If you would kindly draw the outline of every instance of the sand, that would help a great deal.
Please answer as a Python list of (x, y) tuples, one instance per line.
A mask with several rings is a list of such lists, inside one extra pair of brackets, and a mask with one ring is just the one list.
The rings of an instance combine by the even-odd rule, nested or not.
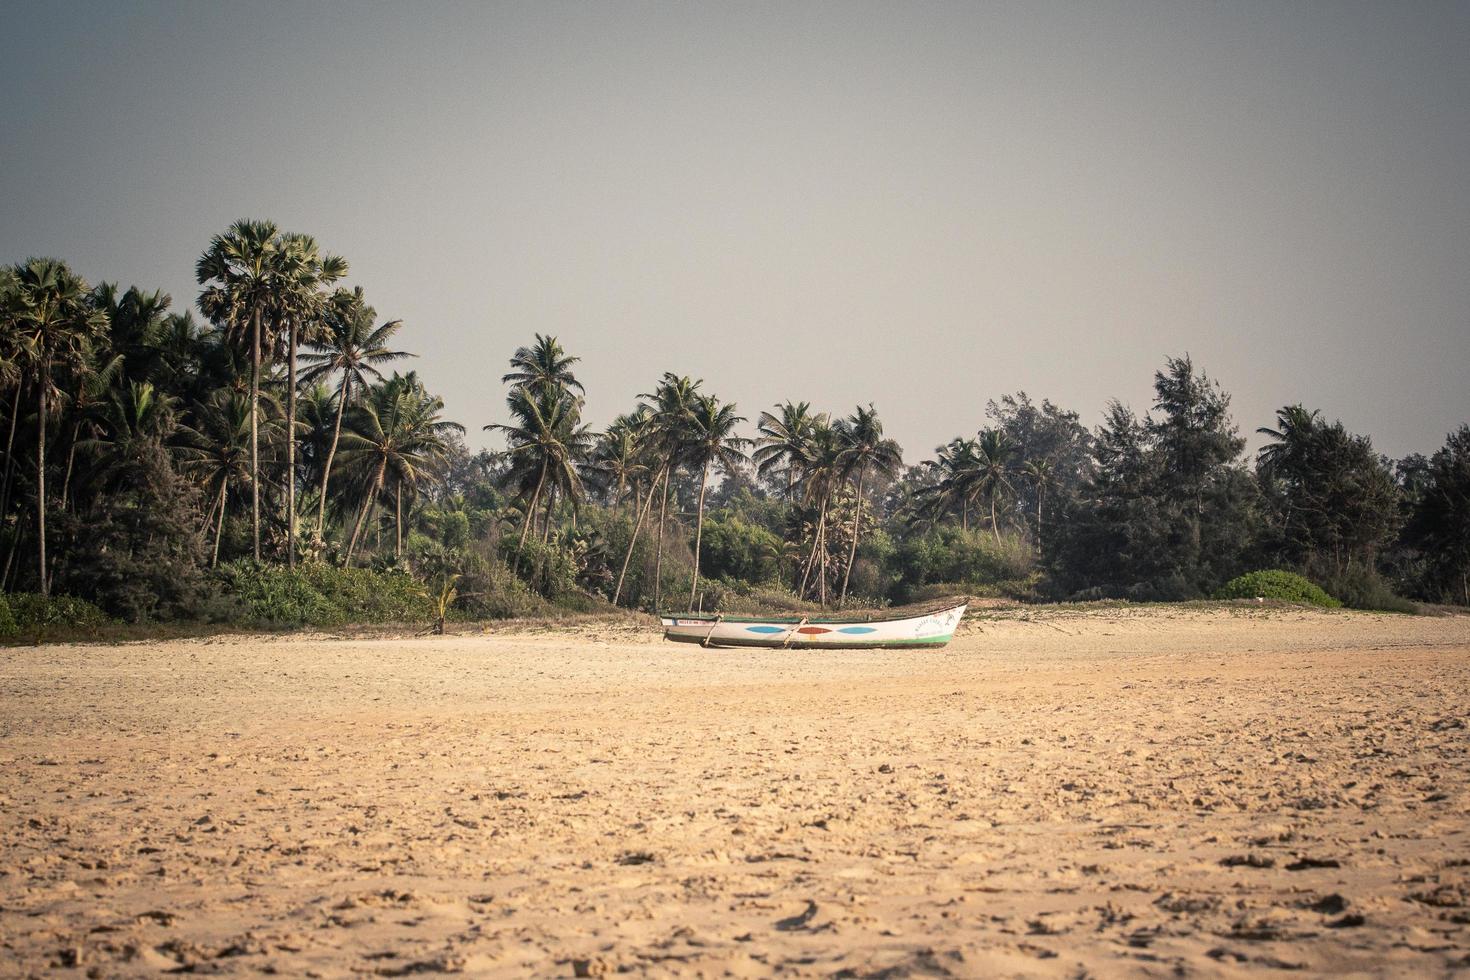
[(1282, 610), (1165, 608), (1036, 613), (968, 622), (943, 651), (805, 653), (707, 650), (663, 643), (632, 627), (393, 640), (261, 637), (0, 650), (0, 974), (144, 975), (163, 970), (329, 977), (362, 974), (587, 975), (621, 971), (679, 975), (1218, 975), (1274, 969), (1420, 975), (1470, 970), (1470, 620)]

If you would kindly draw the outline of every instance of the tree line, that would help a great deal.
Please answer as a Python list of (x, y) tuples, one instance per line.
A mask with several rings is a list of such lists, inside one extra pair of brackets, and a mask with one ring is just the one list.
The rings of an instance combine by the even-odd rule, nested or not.
[(504, 451), (473, 451), (416, 372), (398, 373), (400, 321), (379, 317), (360, 288), (345, 287), (348, 262), (269, 222), (239, 221), (207, 244), (196, 265), (200, 321), (161, 292), (86, 282), (59, 259), (32, 258), (0, 270), (0, 419), (6, 438), (0, 486), (0, 584), (7, 593), (72, 594), (131, 620), (199, 617), (228, 599), (225, 583), (272, 564), (408, 570), (469, 616), (494, 614), (496, 595), (514, 589), (575, 607), (876, 606), (959, 590), (1037, 599), (1181, 599), (1211, 595), (1240, 573), (1269, 568), (1297, 570), (1349, 604), (1393, 609), (1403, 596), (1470, 605), (1470, 426), (1460, 426), (1433, 455), (1391, 460), (1319, 411), (1291, 404), (1259, 431), (1266, 445), (1249, 459), (1225, 391), (1186, 356), (1167, 359), (1154, 378), (1155, 401), (1142, 415), (1114, 402), (1094, 431), (1075, 413), (1017, 392), (986, 404), (983, 424), (909, 465), (872, 404), (835, 414), (792, 400), (746, 417), (698, 379), (668, 371), (600, 432), (586, 423), (576, 359), (553, 337), (537, 335), (509, 358), (505, 420), (483, 426), (504, 440)]

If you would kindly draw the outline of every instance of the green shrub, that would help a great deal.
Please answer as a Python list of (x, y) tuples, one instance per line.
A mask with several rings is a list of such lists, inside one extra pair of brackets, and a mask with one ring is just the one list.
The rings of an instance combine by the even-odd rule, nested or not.
[(1324, 577), (1323, 585), (1346, 606), (1354, 609), (1416, 614), (1419, 610), (1416, 604), (1395, 594), (1374, 568), (1353, 564), (1341, 571)]
[(955, 591), (975, 593), (983, 586), (1030, 580), (1034, 569), (1034, 555), (1030, 544), (1018, 535), (1003, 535), (998, 545), (990, 532), (943, 527), (911, 538), (900, 544), (894, 556), (901, 582), (894, 595), (895, 601), (903, 604), (914, 601), (925, 586), (944, 583), (956, 586)]
[(109, 618), (93, 603), (74, 597), (53, 595), (46, 599), (37, 593), (13, 593), (5, 597), (5, 614), (0, 616), (0, 636), (36, 635), (57, 627), (86, 631), (95, 630), (109, 623)]
[(7, 596), (0, 592), (0, 637), (14, 636), (19, 630)]
[(295, 569), (243, 560), (222, 566), (221, 573), (226, 589), (239, 598), (253, 620), (272, 624), (332, 627), (350, 624), (430, 621), (433, 617), (433, 605), (425, 589), (408, 574), (398, 570), (379, 571), (363, 568), (342, 568), (322, 562), (303, 563)]
[(1340, 607), (1342, 603), (1318, 586), (1299, 574), (1281, 570), (1260, 570), (1239, 576), (1225, 584), (1213, 596), (1217, 599), (1246, 599), (1263, 598), (1328, 608)]

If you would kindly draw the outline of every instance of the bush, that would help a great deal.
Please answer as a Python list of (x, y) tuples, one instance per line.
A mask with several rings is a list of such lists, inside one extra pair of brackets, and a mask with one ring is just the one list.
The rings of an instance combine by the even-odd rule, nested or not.
[(62, 627), (78, 630), (95, 630), (109, 623), (109, 618), (92, 602), (69, 596), (52, 596), (46, 599), (37, 593), (14, 593), (3, 597), (3, 610), (0, 614), (0, 636), (38, 635), (51, 628)]
[(272, 624), (332, 627), (348, 624), (430, 621), (433, 617), (433, 606), (425, 590), (405, 572), (336, 567), (322, 562), (306, 562), (295, 569), (243, 560), (223, 566), (220, 571), (226, 589), (239, 598), (253, 620)]
[(1327, 590), (1340, 599), (1342, 604), (1354, 609), (1416, 614), (1419, 610), (1414, 603), (1395, 594), (1374, 568), (1353, 564), (1339, 572), (1324, 577), (1323, 583)]
[(894, 558), (900, 574), (900, 585), (895, 589), (894, 600), (902, 604), (912, 602), (925, 586), (942, 583), (958, 586), (958, 591), (976, 593), (983, 586), (1031, 580), (1035, 560), (1031, 547), (1021, 536), (1006, 535), (998, 545), (989, 532), (944, 527), (905, 540), (898, 548)]
[(1247, 599), (1262, 598), (1327, 608), (1341, 607), (1341, 602), (1301, 575), (1283, 570), (1261, 570), (1239, 576), (1227, 583), (1214, 594), (1215, 599)]

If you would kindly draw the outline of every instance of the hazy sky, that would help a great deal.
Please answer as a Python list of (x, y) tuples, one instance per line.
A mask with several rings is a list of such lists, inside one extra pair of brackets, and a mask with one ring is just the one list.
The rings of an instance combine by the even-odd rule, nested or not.
[(986, 400), (1021, 389), (1077, 410), (1093, 425), (1110, 396), (1146, 409), (1162, 358), (1187, 351), (1233, 394), (1236, 420), (1249, 433), (1289, 401), (1321, 408), (1393, 455), (1432, 450), (1470, 414), (1470, 3), (867, 3), (571, 4), (4, 3), (0, 90), (0, 262), (58, 254), (88, 277), (167, 289), (178, 306), (194, 302), (193, 263), (210, 238), (238, 217), (267, 217), (345, 257), (381, 315), (407, 321), (400, 340), (477, 444), (492, 444), (479, 426), (502, 419), (504, 360), (536, 331), (554, 333), (578, 356), (592, 423), (626, 409), (665, 369), (696, 376), (751, 417), (780, 399), (803, 399), (840, 412), (872, 400), (915, 462), (941, 441), (981, 426)]

